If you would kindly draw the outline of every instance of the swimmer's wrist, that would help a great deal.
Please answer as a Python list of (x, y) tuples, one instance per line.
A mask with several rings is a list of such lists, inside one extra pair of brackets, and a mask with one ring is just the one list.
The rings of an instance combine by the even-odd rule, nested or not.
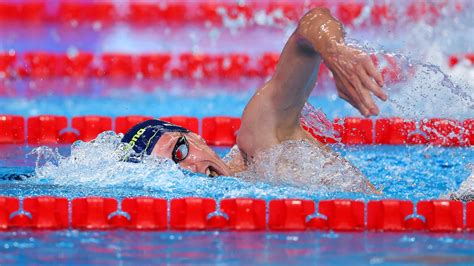
[(329, 39), (324, 46), (319, 52), (323, 60), (326, 61), (330, 60), (336, 55), (340, 53), (342, 49), (346, 46), (343, 40), (338, 39), (334, 38), (335, 39)]

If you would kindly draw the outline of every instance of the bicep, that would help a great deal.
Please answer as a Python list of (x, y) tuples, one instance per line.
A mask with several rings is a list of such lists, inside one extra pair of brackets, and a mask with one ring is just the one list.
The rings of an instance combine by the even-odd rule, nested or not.
[(304, 38), (299, 37), (298, 33), (294, 33), (290, 38), (284, 48), (281, 55), (275, 72), (270, 81), (272, 88), (269, 92), (270, 99), (275, 105), (275, 112), (283, 111), (298, 116), (306, 101), (315, 85), (321, 59), (319, 55)]

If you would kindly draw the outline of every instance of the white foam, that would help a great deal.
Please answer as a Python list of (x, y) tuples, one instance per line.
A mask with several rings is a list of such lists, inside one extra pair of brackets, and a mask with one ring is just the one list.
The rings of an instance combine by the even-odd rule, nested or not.
[(471, 164), (467, 166), (471, 169), (471, 174), (466, 180), (462, 182), (458, 190), (454, 192), (450, 195), (452, 198), (466, 200), (466, 201), (474, 199), (474, 165)]
[(124, 162), (120, 160), (125, 154), (123, 147), (125, 144), (120, 142), (122, 136), (110, 131), (100, 134), (95, 140), (88, 142), (76, 141), (71, 148), (71, 156), (64, 156), (60, 155), (57, 149), (53, 149), (45, 146), (34, 149), (32, 153), (37, 155), (37, 159), (35, 171), (36, 177), (53, 184), (70, 185), (79, 185), (92, 184), (96, 187), (104, 187), (117, 185), (155, 187), (159, 187), (164, 190), (171, 189), (172, 183), (168, 180), (182, 178), (185, 176), (182, 170), (178, 166), (168, 159), (151, 156), (146, 156), (141, 163), (134, 163)]
[(318, 147), (314, 144), (307, 141), (302, 140), (300, 141), (287, 141), (280, 144), (276, 145), (269, 149), (258, 153), (247, 171), (238, 174), (238, 176), (248, 180), (252, 180), (268, 182), (280, 186), (291, 186), (303, 188), (310, 190), (329, 191), (364, 192), (369, 192), (368, 189), (366, 179), (361, 172), (347, 161), (338, 153), (327, 149)]

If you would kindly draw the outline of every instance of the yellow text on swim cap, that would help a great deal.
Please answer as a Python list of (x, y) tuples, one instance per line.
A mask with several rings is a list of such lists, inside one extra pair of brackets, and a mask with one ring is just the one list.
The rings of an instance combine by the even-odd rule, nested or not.
[(132, 149), (134, 147), (135, 143), (138, 139), (146, 130), (147, 129), (143, 128), (138, 131), (137, 132), (132, 138), (130, 142), (128, 143)]

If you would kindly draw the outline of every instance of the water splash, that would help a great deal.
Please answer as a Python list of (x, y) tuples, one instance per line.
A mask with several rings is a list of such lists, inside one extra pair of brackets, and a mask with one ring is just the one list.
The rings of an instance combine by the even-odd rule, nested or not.
[(378, 101), (382, 116), (397, 116), (419, 120), (432, 117), (441, 117), (459, 119), (471, 118), (474, 111), (474, 89), (473, 84), (464, 83), (460, 81), (457, 83), (437, 65), (423, 62), (406, 55), (394, 52), (389, 52), (381, 48), (375, 48), (371, 47), (367, 44), (361, 44), (358, 40), (348, 39), (348, 45), (352, 46), (365, 51), (371, 55), (374, 62), (382, 74), (385, 83), (384, 90), (389, 94), (389, 99), (385, 102)]
[(474, 164), (470, 164), (466, 167), (471, 170), (471, 174), (466, 180), (462, 182), (458, 190), (454, 192), (449, 195), (450, 198), (455, 199), (466, 201), (470, 201), (474, 200)]
[(314, 133), (320, 136), (330, 138), (336, 140), (336, 142), (340, 142), (341, 138), (340, 134), (334, 128), (332, 122), (328, 119), (326, 115), (320, 108), (316, 108), (310, 104), (311, 103), (306, 102), (301, 112), (300, 123), (305, 127), (309, 129)]
[[(104, 187), (118, 185), (145, 187), (159, 187), (165, 190), (171, 188), (170, 183), (166, 180), (183, 178), (185, 176), (182, 170), (178, 166), (168, 159), (151, 156), (144, 157), (142, 163), (134, 163), (122, 162), (119, 158), (123, 158), (126, 152), (123, 148), (124, 144), (120, 142), (122, 135), (109, 131), (101, 134), (94, 140), (87, 142), (77, 141), (71, 147), (71, 152), (70, 156), (62, 156), (57, 149), (53, 149), (45, 146), (37, 148), (31, 152), (37, 156), (35, 171), (36, 177), (45, 182), (64, 185), (74, 185), (93, 184), (98, 187)], [(129, 150), (129, 153), (134, 151)]]
[(474, 90), (469, 86), (460, 86), (454, 83), (448, 75), (442, 71), (440, 67), (432, 64), (420, 62), (401, 55), (391, 54), (392, 58), (396, 58), (397, 67), (401, 70), (399, 76), (392, 77), (398, 79), (396, 83), (389, 80), (387, 88), (390, 95), (389, 99), (386, 104), (382, 104), (382, 112), (409, 118), (420, 119), (430, 117), (445, 117), (461, 119), (471, 117), (474, 112)]
[(289, 186), (303, 187), (309, 190), (334, 191), (364, 192), (370, 193), (367, 184), (367, 180), (359, 170), (353, 166), (339, 154), (326, 147), (320, 147), (308, 141), (302, 140), (297, 141), (287, 141), (259, 153), (255, 157), (254, 162), (250, 165), (248, 170), (237, 175), (247, 180), (258, 180), (272, 183), (281, 186)]

